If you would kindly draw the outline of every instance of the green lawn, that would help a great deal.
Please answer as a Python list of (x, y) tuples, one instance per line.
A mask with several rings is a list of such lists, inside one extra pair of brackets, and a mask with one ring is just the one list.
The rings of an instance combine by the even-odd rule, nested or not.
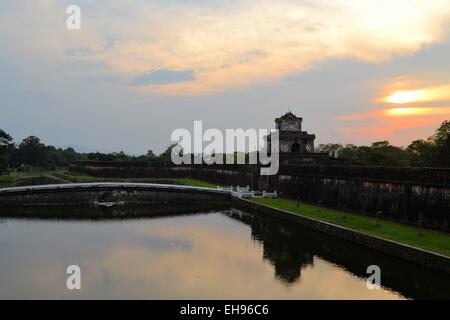
[(377, 220), (374, 218), (356, 214), (346, 213), (335, 210), (302, 203), (296, 206), (296, 201), (280, 198), (275, 199), (267, 198), (253, 199), (251, 201), (264, 205), (280, 209), (304, 216), (331, 223), (337, 225), (345, 227), (371, 235), (413, 246), (445, 255), (450, 257), (450, 235), (445, 233), (430, 230), (406, 225), (383, 220)]
[(189, 178), (185, 178), (181, 179), (176, 179), (177, 182), (179, 182), (179, 184), (193, 186), (211, 188), (217, 188), (217, 185), (207, 182), (193, 179)]
[(14, 171), (7, 174), (1, 174), (0, 177), (0, 188), (12, 187), (22, 184), (20, 183), (25, 183), (26, 181), (42, 177), (42, 176), (45, 171), (41, 170), (36, 170), (38, 171), (24, 172), (20, 172)]
[(26, 173), (12, 172), (8, 174), (4, 174), (0, 175), (0, 186), (5, 187), (13, 186), (14, 181), (18, 179), (20, 177), (28, 177), (32, 175), (31, 173)]
[(176, 184), (194, 186), (212, 188), (216, 188), (216, 185), (211, 183), (206, 182), (189, 178), (177, 179), (164, 178), (160, 179), (139, 179), (135, 178), (131, 179), (105, 178), (101, 178), (80, 174), (68, 171), (57, 172), (55, 175), (59, 177), (68, 179), (74, 182), (82, 183), (85, 182), (101, 182), (110, 181), (133, 182), (146, 182), (172, 184)]
[(56, 176), (74, 183), (78, 183), (99, 182), (116, 181), (118, 180), (120, 181), (124, 179), (114, 179), (102, 178), (86, 175), (73, 172), (66, 170), (59, 170), (52, 173)]

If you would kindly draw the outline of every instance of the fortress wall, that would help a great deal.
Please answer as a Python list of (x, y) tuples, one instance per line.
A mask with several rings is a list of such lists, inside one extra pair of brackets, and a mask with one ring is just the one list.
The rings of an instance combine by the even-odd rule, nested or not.
[(71, 170), (104, 177), (141, 177), (182, 178), (189, 177), (222, 185), (238, 185), (243, 186), (250, 185), (255, 190), (277, 190), (281, 196), (339, 209), (374, 216), (376, 212), (382, 211), (384, 218), (406, 223), (425, 226), (450, 232), (450, 169), (422, 168), (409, 168), (346, 166), (281, 166), (278, 175), (269, 177), (263, 177), (259, 175), (259, 168), (246, 165), (219, 165), (171, 166), (139, 166), (125, 165), (115, 166), (110, 163), (106, 166), (100, 163), (92, 164), (77, 163), (72, 166)]
[(184, 166), (150, 166), (146, 164), (137, 163), (133, 165), (129, 163), (119, 163), (88, 162), (84, 163), (76, 163), (69, 166), (71, 171), (98, 177), (119, 178), (185, 178), (191, 176), (191, 168)]
[(62, 187), (62, 185), (55, 185), (15, 188), (8, 188), (0, 190), (0, 207), (36, 205), (87, 205), (99, 203), (124, 204), (162, 204), (169, 203), (173, 204), (178, 203), (221, 203), (229, 201), (230, 194), (209, 189), (180, 186), (169, 187), (145, 184), (126, 185), (114, 184), (94, 184), (73, 184)]
[(159, 165), (150, 165), (146, 163), (114, 162), (91, 162), (76, 162), (70, 165), (70, 170), (74, 172), (82, 173), (97, 177), (112, 178), (171, 178), (175, 179), (180, 178), (192, 178), (220, 185), (238, 185), (242, 186), (251, 185), (255, 190), (258, 186), (259, 177), (255, 174), (259, 172), (259, 168), (246, 165), (186, 165), (174, 166), (161, 164)]
[(310, 174), (298, 174), (282, 175), (278, 177), (276, 189), (280, 191), (281, 195), (290, 198), (313, 203), (320, 203), (325, 206), (372, 216), (381, 210), (383, 218), (410, 224), (421, 225), (450, 232), (450, 186), (440, 183), (413, 181), (385, 180), (362, 178), (358, 177), (352, 178), (317, 176)]

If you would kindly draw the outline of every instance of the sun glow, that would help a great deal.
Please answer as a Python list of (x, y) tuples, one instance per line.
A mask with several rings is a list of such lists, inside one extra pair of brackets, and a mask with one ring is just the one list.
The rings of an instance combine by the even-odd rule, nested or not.
[(365, 120), (370, 119), (375, 120), (386, 119), (394, 117), (409, 116), (443, 116), (450, 117), (450, 106), (444, 106), (442, 107), (407, 107), (391, 108), (379, 110), (372, 111), (363, 113), (359, 113), (348, 115), (342, 115), (335, 118), (341, 121), (350, 121)]
[(411, 107), (403, 107), (399, 108), (396, 108), (386, 109), (384, 113), (387, 116), (398, 116), (419, 115), (439, 115), (450, 114), (450, 108), (448, 107), (419, 107), (415, 108)]
[(413, 115), (424, 114), (427, 112), (426, 108), (412, 108), (407, 107), (403, 108), (396, 108), (388, 109), (385, 111), (386, 115), (391, 116)]
[[(420, 90), (416, 90), (414, 91), (398, 91), (385, 98), (385, 101), (391, 103), (400, 104), (426, 100), (427, 96), (426, 92)], [(401, 108), (404, 109), (410, 109), (408, 108)]]

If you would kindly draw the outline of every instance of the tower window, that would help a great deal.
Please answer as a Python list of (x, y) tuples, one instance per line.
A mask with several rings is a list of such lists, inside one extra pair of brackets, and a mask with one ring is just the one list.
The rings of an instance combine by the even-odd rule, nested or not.
[(292, 145), (292, 152), (299, 152), (300, 150), (300, 144), (296, 142)]

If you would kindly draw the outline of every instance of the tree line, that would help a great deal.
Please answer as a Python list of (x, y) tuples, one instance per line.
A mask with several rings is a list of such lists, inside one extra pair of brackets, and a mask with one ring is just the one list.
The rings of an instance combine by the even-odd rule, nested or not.
[[(22, 140), (20, 143), (16, 144), (11, 136), (0, 128), (0, 170), (21, 168), (29, 166), (32, 167), (43, 167), (51, 169), (57, 167), (66, 166), (75, 161), (81, 161), (85, 160), (96, 161), (137, 161), (162, 160), (160, 156), (157, 156), (150, 150), (146, 155), (136, 156), (125, 154), (122, 150), (121, 152), (105, 153), (98, 152), (88, 153), (82, 153), (76, 152), (73, 148), (69, 147), (65, 149), (43, 144), (37, 136), (30, 136)], [(166, 154), (162, 154), (161, 156), (166, 156)]]
[(450, 167), (450, 121), (444, 121), (439, 128), (437, 128), (434, 134), (426, 140), (422, 139), (412, 141), (406, 148), (391, 145), (388, 141), (380, 141), (372, 143), (370, 146), (358, 146), (351, 144), (342, 145), (337, 143), (321, 144), (318, 148), (318, 152), (326, 152), (334, 155), (340, 158), (346, 159), (356, 164), (385, 166), (420, 167)]
[[(330, 153), (356, 164), (367, 165), (392, 166), (437, 167), (450, 167), (450, 121), (444, 121), (431, 137), (425, 140), (416, 140), (410, 143), (406, 148), (394, 146), (387, 141), (374, 142), (369, 146), (358, 146), (351, 144), (332, 143), (319, 145), (317, 151)], [(67, 165), (74, 161), (80, 160), (103, 161), (144, 161), (169, 162), (171, 151), (174, 145), (169, 146), (164, 152), (157, 156), (150, 150), (144, 155), (137, 156), (125, 154), (124, 152), (104, 153), (97, 152), (93, 153), (80, 153), (71, 148), (58, 148), (44, 144), (37, 136), (29, 136), (17, 144), (9, 134), (0, 128), (0, 170), (22, 168), (26, 166), (33, 166), (51, 168)]]

